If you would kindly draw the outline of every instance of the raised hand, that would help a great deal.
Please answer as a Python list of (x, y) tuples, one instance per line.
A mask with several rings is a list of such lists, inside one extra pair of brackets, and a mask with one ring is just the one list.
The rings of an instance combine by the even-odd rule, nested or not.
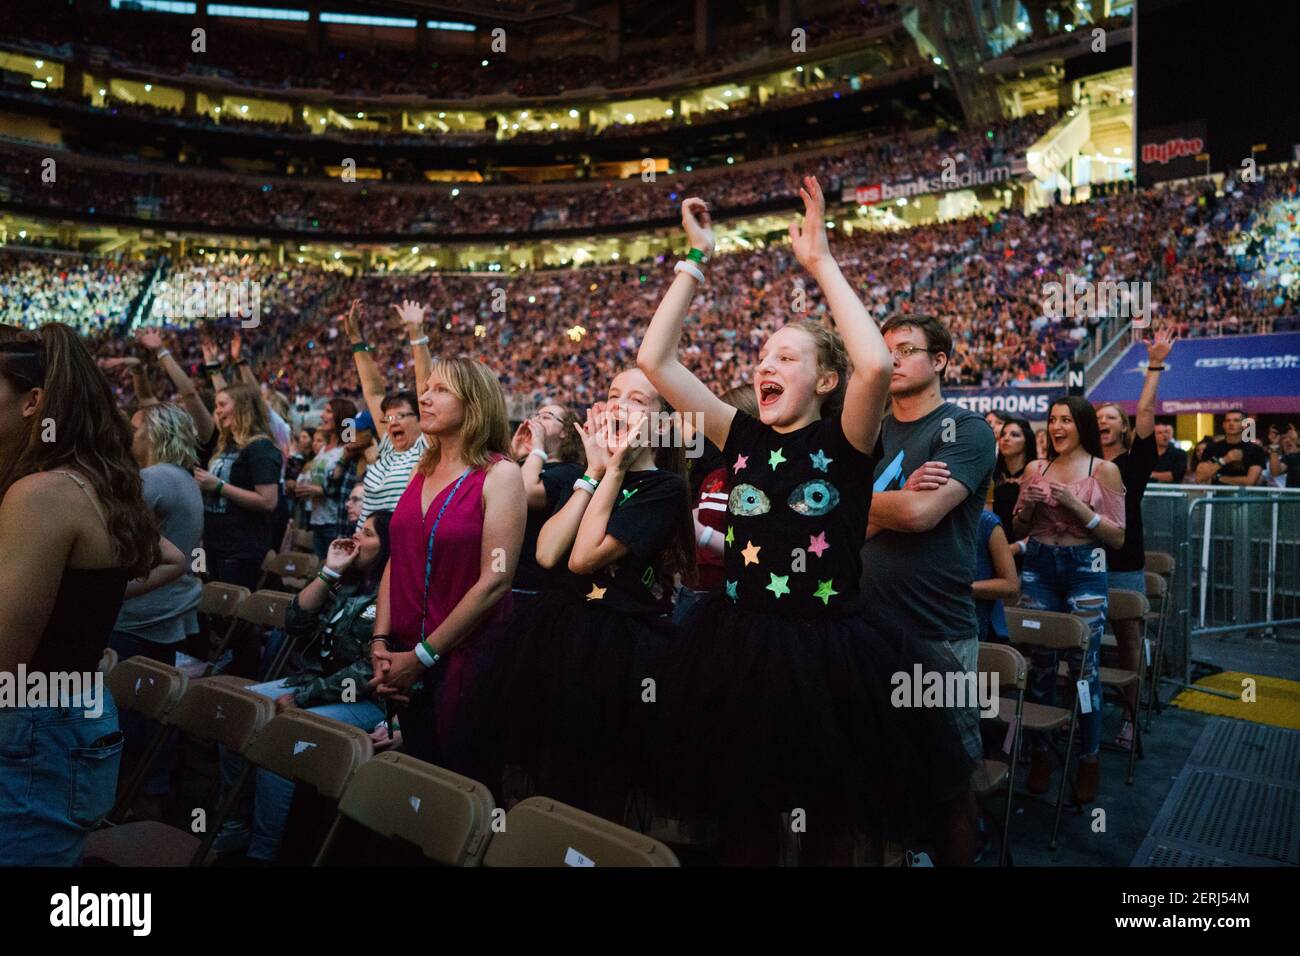
[(605, 445), (605, 422), (604, 407), (602, 403), (597, 403), (587, 410), (585, 423), (573, 423), (583, 445), (587, 463), (586, 475), (596, 478), (601, 477), (608, 463), (609, 455)]
[(682, 202), (682, 223), (691, 247), (700, 249), (706, 256), (711, 256), (715, 247), (715, 239), (707, 204), (701, 198), (691, 197)]
[(140, 328), (136, 331), (137, 341), (144, 347), (152, 352), (156, 352), (164, 347), (162, 336), (156, 329)]
[(363, 340), (360, 322), (361, 299), (357, 298), (351, 301), (348, 311), (344, 315), (342, 320), (345, 334), (351, 344), (360, 344)]
[(352, 538), (339, 538), (330, 543), (324, 563), (324, 566), (335, 572), (342, 574), (352, 565), (358, 554), (356, 543)]
[(205, 363), (210, 364), (219, 362), (220, 354), (216, 343), (209, 333), (203, 332), (200, 337), (200, 344)]
[(533, 437), (528, 421), (524, 421), (518, 427), (512, 438), (511, 445), (512, 456), (517, 460), (521, 460), (530, 453), (533, 447), (541, 447), (533, 444)]
[(1163, 326), (1155, 331), (1154, 337), (1150, 340), (1144, 340), (1147, 348), (1148, 358), (1148, 365), (1162, 365), (1170, 352), (1177, 337), (1171, 326)]
[(242, 348), (242, 337), (240, 333), (236, 332), (232, 337), (230, 353), (231, 362), (238, 363)]
[(394, 304), (393, 308), (398, 314), (401, 321), (413, 331), (420, 331), (423, 327), (426, 311), (424, 306), (412, 300), (404, 300), (400, 305)]
[(608, 443), (610, 458), (608, 468), (622, 470), (635, 456), (638, 451), (648, 443), (645, 431), (648, 421), (644, 412), (637, 410), (627, 416), (622, 428), (618, 428), (616, 422), (611, 419)]
[(825, 199), (817, 179), (812, 176), (805, 176), (799, 193), (804, 202), (804, 220), (801, 228), (797, 220), (790, 224), (789, 233), (796, 258), (804, 268), (810, 271), (831, 259), (825, 223)]

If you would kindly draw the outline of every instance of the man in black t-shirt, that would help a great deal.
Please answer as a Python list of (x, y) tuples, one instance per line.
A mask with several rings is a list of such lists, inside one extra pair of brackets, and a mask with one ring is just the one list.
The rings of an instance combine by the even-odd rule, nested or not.
[(1155, 429), (1155, 436), (1157, 455), (1155, 466), (1150, 476), (1151, 482), (1179, 484), (1183, 482), (1188, 466), (1188, 454), (1173, 442), (1173, 426), (1168, 424), (1156, 424)]
[(1295, 425), (1291, 425), (1286, 433), (1282, 435), (1278, 444), (1269, 447), (1270, 458), (1269, 471), (1274, 478), (1285, 475), (1285, 488), (1300, 488), (1300, 438), (1297, 434)]
[(1205, 457), (1197, 467), (1196, 482), (1204, 484), (1229, 484), (1246, 487), (1257, 485), (1263, 469), (1267, 462), (1267, 456), (1263, 447), (1255, 442), (1242, 441), (1246, 414), (1238, 408), (1225, 413), (1223, 420), (1224, 440), (1209, 444)]

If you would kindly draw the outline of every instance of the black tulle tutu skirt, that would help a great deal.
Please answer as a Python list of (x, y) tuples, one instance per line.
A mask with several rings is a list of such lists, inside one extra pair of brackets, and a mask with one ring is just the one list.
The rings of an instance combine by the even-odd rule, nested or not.
[(669, 621), (640, 619), (614, 612), (561, 592), (544, 591), (518, 604), (513, 615), (495, 643), (493, 657), (474, 694), (473, 717), (493, 772), (492, 786), (501, 787), (501, 777), (508, 768), (514, 780), (522, 779), (525, 792), (542, 794), (596, 813), (617, 814), (629, 791), (646, 788), (654, 762), (651, 753), (666, 651), (676, 632)]
[(771, 819), (802, 808), (809, 823), (871, 833), (911, 827), (919, 813), (966, 790), (973, 764), (962, 743), (953, 712), (940, 708), (902, 708), (891, 705), (894, 674), (911, 673), (918, 662), (925, 670), (948, 671), (952, 665), (935, 646), (859, 616), (800, 623), (742, 610), (715, 591), (693, 607), (661, 668), (664, 706), (653, 725), (651, 747), (657, 758), (652, 792), (658, 813), (708, 826)]

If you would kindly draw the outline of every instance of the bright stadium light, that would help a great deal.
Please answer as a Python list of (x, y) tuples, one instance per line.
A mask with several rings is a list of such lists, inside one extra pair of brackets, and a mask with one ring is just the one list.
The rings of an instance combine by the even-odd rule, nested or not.
[(98, 94), (102, 97), (107, 95), (107, 90), (102, 88), (98, 90)]
[(247, 113), (248, 111), (248, 106), (245, 104), (240, 106), (240, 112), (243, 113)]
[(419, 248), (418, 246), (415, 246), (411, 247), (411, 253), (414, 254), (418, 254), (419, 252)]
[(569, 113), (570, 118), (577, 118), (579, 115), (579, 110), (570, 108)]
[(458, 187), (451, 189), (451, 197), (455, 198), (461, 193)]
[(148, 83), (147, 82), (144, 86), (145, 91), (147, 92), (151, 92), (152, 90), (152, 84)]
[(39, 69), (43, 68), (44, 64), (44, 60), (35, 60), (34, 63), (35, 68)]
[(480, 65), (483, 67), (487, 67), (489, 64), (489, 60), (487, 59), (482, 59)]

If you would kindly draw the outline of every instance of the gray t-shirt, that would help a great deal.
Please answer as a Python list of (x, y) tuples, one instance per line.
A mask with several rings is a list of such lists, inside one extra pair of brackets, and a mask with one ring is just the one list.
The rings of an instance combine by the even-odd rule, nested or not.
[(173, 464), (157, 464), (142, 470), (143, 497), (157, 519), (162, 536), (172, 543), (186, 557), (186, 571), (180, 578), (150, 592), (124, 602), (114, 629), (157, 643), (167, 644), (179, 642), (188, 634), (198, 632), (196, 611), (202, 588), (201, 581), (193, 574), (193, 552), (200, 544), (204, 523), (203, 498), (191, 473)]
[(902, 489), (910, 473), (927, 461), (942, 461), (949, 466), (951, 477), (969, 489), (968, 497), (944, 516), (934, 528), (926, 532), (880, 531), (864, 545), (862, 591), (866, 615), (905, 624), (912, 634), (938, 640), (954, 640), (978, 636), (978, 623), (971, 589), (976, 558), (976, 535), (996, 456), (992, 430), (980, 416), (948, 401), (924, 417), (912, 422), (899, 422), (890, 414), (883, 419), (873, 495)]

